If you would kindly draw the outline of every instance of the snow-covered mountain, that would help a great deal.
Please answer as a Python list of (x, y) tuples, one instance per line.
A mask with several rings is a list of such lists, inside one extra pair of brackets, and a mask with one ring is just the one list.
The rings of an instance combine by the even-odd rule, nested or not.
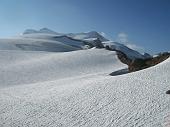
[(58, 33), (47, 28), (43, 28), (39, 30), (29, 29), (24, 31), (22, 35), (14, 38), (6, 39), (0, 39), (0, 50), (19, 50), (34, 51), (63, 52), (73, 51), (77, 50), (88, 49), (93, 47), (102, 48), (105, 46), (108, 46), (114, 50), (119, 50), (126, 54), (129, 58), (133, 59), (138, 58), (143, 58), (141, 59), (148, 57), (148, 56), (140, 54), (139, 52), (133, 50), (122, 44), (116, 42), (110, 41), (104, 37), (99, 33), (94, 31), (81, 33), (70, 33), (68, 34)]
[(71, 33), (66, 35), (75, 39), (86, 40), (90, 40), (91, 39), (92, 40), (97, 38), (101, 41), (104, 42), (102, 41), (107, 41), (109, 40), (104, 37), (99, 33), (95, 31), (89, 31), (91, 32), (77, 33), (75, 34)]
[(104, 46), (106, 47), (107, 46), (111, 49), (116, 51), (120, 51), (124, 53), (131, 59), (137, 59), (135, 58), (144, 59), (150, 57), (150, 55), (148, 55), (144, 54), (144, 55), (139, 53), (139, 52), (136, 51), (129, 48), (123, 44), (117, 42), (109, 41), (105, 41), (107, 42), (103, 42)]
[[(155, 66), (139, 71), (122, 75), (109, 76), (109, 73), (120, 72), (128, 67), (118, 59), (116, 50), (119, 50), (124, 53), (130, 58), (143, 58), (143, 56), (149, 57), (147, 54), (143, 55), (135, 51), (130, 49), (123, 45), (106, 39), (96, 32), (91, 32), (76, 34), (65, 34), (50, 32), (51, 30), (46, 29), (44, 30), (28, 30), (22, 35), (14, 38), (0, 39), (0, 127), (35, 127), (93, 127), (142, 127), (155, 127), (170, 126), (170, 97), (165, 92), (169, 90), (170, 76), (170, 59), (167, 60)], [(99, 44), (103, 44), (105, 48), (108, 45), (111, 51), (107, 50), (104, 48), (100, 48)]]
[(26, 29), (23, 33), (23, 35), (28, 34), (42, 33), (49, 34), (60, 34), (56, 32), (47, 28), (43, 28), (39, 30), (30, 29)]

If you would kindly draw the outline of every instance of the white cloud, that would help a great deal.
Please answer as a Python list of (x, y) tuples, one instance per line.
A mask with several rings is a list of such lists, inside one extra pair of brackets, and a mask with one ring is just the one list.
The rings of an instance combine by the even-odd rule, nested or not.
[(122, 32), (123, 33), (119, 33), (117, 38), (120, 43), (127, 43), (128, 41), (128, 35), (127, 34)]
[(129, 35), (123, 32), (122, 32), (117, 35), (117, 39), (116, 39), (118, 42), (123, 44), (132, 49), (140, 52), (144, 52), (144, 48), (133, 43), (132, 44), (130, 40), (129, 42), (128, 36)]

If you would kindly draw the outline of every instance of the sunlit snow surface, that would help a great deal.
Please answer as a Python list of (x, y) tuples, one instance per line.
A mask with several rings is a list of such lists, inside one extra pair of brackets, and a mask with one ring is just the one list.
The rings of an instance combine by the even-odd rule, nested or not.
[(107, 75), (112, 72), (126, 67), (126, 65), (122, 64), (118, 59), (115, 52), (105, 51), (107, 50), (101, 49), (91, 49), (87, 50), (83, 50), (70, 52), (59, 53), (39, 52), (33, 51), (35, 52), (27, 51), (0, 51), (0, 83), (0, 87), (2, 86), (4, 87), (14, 85), (27, 84), (45, 81), (61, 79), (62, 78), (66, 78), (77, 77), (81, 76), (101, 74), (106, 73), (106, 76)]
[[(35, 51), (29, 51), (14, 49), (17, 47), (7, 48), (5, 49), (1, 47), (0, 54), (0, 127), (80, 127), (133, 127), (170, 127), (170, 95), (166, 95), (166, 91), (170, 89), (170, 59), (167, 60), (153, 67), (136, 72), (126, 74), (117, 76), (110, 76), (109, 73), (126, 68), (127, 66), (121, 63), (114, 52), (103, 49), (98, 49), (80, 50), (69, 52), (48, 52), (33, 50)], [(9, 46), (12, 46), (9, 41)], [(1, 45), (3, 43), (1, 39)], [(4, 46), (8, 46), (5, 43)]]
[[(154, 67), (137, 72), (127, 74), (113, 77), (109, 76), (108, 72), (114, 71), (114, 62), (107, 56), (112, 56), (114, 61), (113, 54), (101, 50), (102, 55), (99, 50), (91, 49), (93, 50), (79, 51), (61, 54), (50, 54), (26, 52), (24, 53), (19, 52), (7, 53), (1, 52), (1, 69), (0, 73), (1, 75), (0, 104), (0, 126), (4, 127), (13, 126), (63, 126), (67, 127), (74, 126), (121, 126), (154, 126), (166, 126), (170, 121), (170, 96), (164, 93), (169, 89), (170, 77), (170, 59)], [(98, 57), (100, 56), (104, 58), (103, 60), (99, 61)], [(76, 57), (73, 61), (69, 57)], [(11, 59), (11, 63), (7, 63), (8, 59)], [(120, 68), (124, 66), (117, 63)]]

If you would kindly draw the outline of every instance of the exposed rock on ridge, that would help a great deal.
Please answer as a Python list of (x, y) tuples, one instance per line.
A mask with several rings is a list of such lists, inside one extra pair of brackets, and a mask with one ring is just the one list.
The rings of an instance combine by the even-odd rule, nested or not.
[(128, 68), (129, 72), (132, 72), (140, 70), (153, 66), (162, 62), (168, 58), (170, 57), (170, 53), (168, 52), (160, 53), (157, 55), (153, 57), (146, 57), (145, 59), (135, 58), (137, 59), (132, 59), (128, 58), (128, 56), (124, 53), (121, 51), (113, 49), (108, 46), (104, 47), (107, 49), (105, 50), (116, 51), (117, 53), (117, 55), (120, 61), (123, 63), (128, 65)]

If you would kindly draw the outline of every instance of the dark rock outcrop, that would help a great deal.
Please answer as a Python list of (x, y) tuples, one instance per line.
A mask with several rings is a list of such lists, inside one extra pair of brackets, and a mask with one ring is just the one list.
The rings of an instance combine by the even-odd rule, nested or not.
[(121, 51), (113, 49), (108, 46), (105, 46), (105, 49), (111, 51), (116, 51), (117, 55), (117, 56), (121, 62), (128, 65), (129, 67), (130, 65), (132, 62), (133, 61), (129, 58), (128, 58), (126, 54)]
[(149, 55), (151, 54), (145, 53), (142, 55), (146, 58), (151, 58), (153, 56)]
[(132, 62), (133, 61), (129, 58), (128, 58), (126, 54), (120, 51), (116, 51), (117, 55), (117, 56), (121, 62), (128, 65), (129, 66)]
[(169, 90), (165, 92), (167, 93), (165, 94), (170, 94), (170, 90)]
[(103, 45), (101, 40), (98, 38), (96, 39), (92, 42), (92, 43), (94, 47), (99, 48), (104, 48), (104, 45)]
[(163, 52), (165, 53), (160, 53), (156, 56), (150, 59), (148, 59), (146, 60), (146, 64), (150, 66), (153, 66), (160, 63), (170, 57), (170, 53), (168, 52)]
[[(130, 65), (128, 60), (128, 62), (125, 62), (129, 64), (127, 64), (128, 66), (129, 72), (132, 72), (140, 70), (153, 66), (162, 62), (168, 58), (170, 57), (170, 53), (166, 52), (158, 54), (156, 57), (154, 57), (143, 59), (135, 59), (130, 62)], [(119, 56), (118, 58), (120, 58)]]
[(112, 51), (116, 51), (117, 55), (117, 56), (121, 62), (129, 66), (128, 67), (129, 72), (132, 72), (144, 69), (155, 65), (160, 63), (170, 57), (170, 53), (168, 52), (160, 53), (157, 55), (153, 57), (148, 54), (144, 53), (146, 54), (144, 55), (149, 57), (146, 57), (143, 59), (138, 58), (132, 59), (129, 58), (126, 54), (121, 51), (113, 49), (108, 46), (106, 46), (105, 49), (108, 50)]
[(133, 61), (129, 64), (131, 65), (128, 65), (129, 72), (132, 72), (144, 69), (150, 67), (150, 66), (146, 64), (146, 60), (144, 59), (136, 59), (132, 60)]

